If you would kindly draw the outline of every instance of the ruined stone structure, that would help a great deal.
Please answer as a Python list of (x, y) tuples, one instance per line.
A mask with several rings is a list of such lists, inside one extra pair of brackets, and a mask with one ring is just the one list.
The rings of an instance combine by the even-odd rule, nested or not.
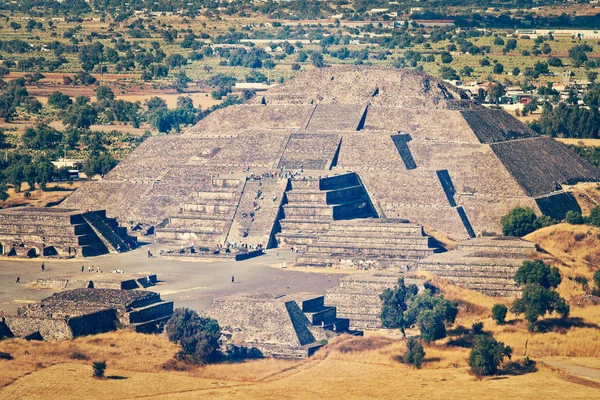
[(109, 289), (119, 289), (128, 290), (151, 287), (157, 283), (157, 276), (154, 274), (143, 276), (134, 277), (126, 275), (124, 276), (120, 274), (116, 275), (110, 274), (93, 274), (91, 279), (85, 279), (85, 273), (83, 279), (70, 279), (58, 277), (52, 277), (38, 278), (35, 286), (38, 288), (68, 290), (84, 288)]
[(82, 288), (57, 293), (37, 303), (27, 305), (19, 308), (17, 315), (5, 317), (3, 322), (13, 336), (29, 339), (46, 340), (56, 340), (71, 339), (79, 336), (99, 333), (113, 330), (120, 326), (134, 329), (139, 332), (156, 332), (161, 325), (169, 319), (173, 312), (173, 303), (162, 301), (159, 294), (154, 292), (113, 289), (96, 289)]
[[(357, 255), (343, 241), (334, 243), (335, 233), (356, 225), (359, 239), (369, 258), (380, 259), (384, 257), (419, 259), (433, 251), (417, 231), (403, 240), (406, 248), (389, 256), (381, 247), (396, 247), (402, 244), (383, 237), (377, 242), (365, 234), (371, 226), (358, 221), (371, 217), (407, 220), (412, 224), (427, 225), (462, 240), (483, 233), (500, 233), (500, 218), (517, 205), (557, 218), (578, 207), (572, 196), (563, 190), (563, 185), (581, 181), (600, 181), (600, 171), (551, 138), (542, 137), (502, 110), (487, 109), (467, 100), (457, 88), (418, 71), (349, 66), (311, 70), (258, 96), (244, 104), (216, 111), (183, 134), (149, 138), (102, 180), (85, 184), (68, 198), (61, 207), (80, 209), (106, 209), (109, 217), (156, 226), (156, 239), (213, 246), (223, 241), (274, 244), (307, 246), (316, 263), (328, 265), (331, 261), (319, 255), (327, 253)], [(380, 226), (389, 232), (402, 229), (394, 220)]]
[[(326, 291), (325, 300), (327, 304), (335, 305), (339, 316), (350, 319), (350, 328), (363, 330), (372, 329), (377, 329), (382, 327), (380, 318), (382, 302), (379, 296), (388, 288), (392, 288), (397, 285), (400, 276), (400, 271), (396, 270), (371, 270), (349, 275), (339, 280), (336, 286)], [(424, 281), (410, 276), (405, 273), (405, 285), (415, 284), (422, 289)]]
[(514, 276), (517, 270), (522, 264), (524, 260), (532, 258), (536, 252), (535, 244), (518, 238), (502, 237), (478, 237), (458, 244), (457, 249), (446, 253), (436, 254), (418, 261), (417, 270), (431, 272), (463, 287), (481, 292), (491, 296), (497, 296), (516, 297), (520, 295), (520, 289), (515, 285)]
[(126, 251), (133, 242), (126, 229), (118, 226), (117, 221), (113, 218), (107, 218), (104, 211), (82, 211), (70, 209), (57, 208), (18, 207), (0, 210), (0, 254), (11, 256), (34, 257), (38, 256), (81, 257), (93, 256), (109, 252)]
[(341, 333), (361, 334), (363, 333), (349, 330), (350, 321), (346, 318), (338, 318), (336, 307), (326, 306), (323, 296), (304, 299), (293, 299), (283, 295), (255, 294), (242, 294), (216, 299), (208, 308), (203, 311), (204, 315), (215, 319), (219, 322), (223, 335), (221, 339), (225, 348), (233, 345), (251, 348), (256, 348), (261, 351), (263, 355), (290, 358), (303, 358), (311, 355), (322, 346), (320, 342)]

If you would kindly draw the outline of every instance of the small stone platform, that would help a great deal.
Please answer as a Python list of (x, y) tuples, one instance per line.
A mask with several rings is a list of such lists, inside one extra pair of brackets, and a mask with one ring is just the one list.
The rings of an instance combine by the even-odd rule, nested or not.
[(324, 297), (291, 298), (283, 295), (257, 294), (238, 294), (214, 300), (203, 313), (206, 316), (216, 319), (221, 327), (223, 334), (223, 347), (240, 346), (259, 349), (263, 355), (286, 358), (302, 358), (310, 356), (322, 346), (322, 342), (342, 333), (362, 335), (362, 332), (351, 331), (349, 327), (350, 323), (348, 319), (338, 317), (336, 307), (326, 306)]
[[(351, 321), (350, 328), (365, 330), (382, 328), (380, 315), (381, 313), (382, 302), (379, 296), (387, 289), (396, 286), (401, 275), (398, 270), (370, 270), (349, 275), (339, 280), (337, 285), (326, 291), (325, 300), (328, 304), (335, 305), (341, 318), (347, 318)], [(415, 284), (421, 288), (425, 281), (405, 276), (405, 285)]]
[(111, 252), (115, 253), (125, 251), (136, 246), (136, 240), (127, 234), (127, 229), (120, 227), (115, 219), (107, 217), (105, 210), (87, 211), (72, 209), (28, 207), (16, 207), (0, 210), (0, 254), (7, 256), (24, 257), (30, 258), (39, 256), (61, 258), (69, 258), (94, 256)]
[(445, 278), (459, 286), (478, 291), (491, 296), (519, 297), (520, 292), (514, 281), (514, 276), (518, 268), (522, 265), (523, 261), (533, 257), (537, 251), (535, 244), (518, 238), (506, 237), (480, 237), (459, 243), (456, 250), (430, 256), (421, 260), (417, 264), (417, 270), (430, 272)]
[(157, 332), (173, 313), (173, 303), (162, 301), (158, 293), (146, 291), (113, 289), (97, 289), (84, 288), (60, 292), (36, 303), (27, 305), (19, 308), (16, 315), (9, 315), (3, 318), (2, 322), (13, 336), (27, 339), (40, 340), (62, 340), (114, 330), (119, 326), (131, 328), (139, 332)]

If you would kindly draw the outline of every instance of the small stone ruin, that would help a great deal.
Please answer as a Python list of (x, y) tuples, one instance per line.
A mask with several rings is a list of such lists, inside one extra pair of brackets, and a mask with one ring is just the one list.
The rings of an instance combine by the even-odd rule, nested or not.
[(463, 287), (481, 292), (491, 296), (518, 297), (521, 290), (515, 285), (514, 276), (518, 268), (522, 265), (523, 261), (535, 257), (537, 250), (535, 244), (519, 238), (507, 237), (479, 237), (458, 244), (456, 250), (433, 255), (418, 261), (416, 270), (431, 272)]
[(302, 358), (310, 356), (316, 351), (329, 339), (341, 333), (348, 333), (356, 335), (363, 335), (360, 331), (350, 330), (350, 320), (338, 317), (336, 307), (326, 306), (324, 296), (300, 299), (281, 295), (259, 294), (239, 294), (217, 299), (203, 311), (203, 315), (216, 319), (221, 327), (223, 347), (227, 349), (232, 345), (258, 349), (263, 355), (287, 358)]
[(173, 302), (164, 302), (158, 293), (146, 291), (111, 289), (95, 289), (83, 288), (60, 292), (38, 302), (18, 308), (16, 315), (8, 315), (4, 317), (2, 322), (4, 330), (8, 329), (10, 336), (36, 340), (58, 340), (71, 339), (81, 336), (106, 332), (122, 327), (133, 329), (138, 332), (150, 333), (160, 331), (161, 327), (173, 315)]
[(25, 257), (29, 258), (40, 256), (64, 258), (85, 257), (94, 256), (111, 252), (119, 252), (126, 251), (136, 245), (136, 240), (127, 234), (127, 229), (119, 226), (116, 219), (107, 217), (105, 211), (84, 211), (72, 209), (55, 208), (17, 207), (0, 210), (0, 254), (7, 256)]

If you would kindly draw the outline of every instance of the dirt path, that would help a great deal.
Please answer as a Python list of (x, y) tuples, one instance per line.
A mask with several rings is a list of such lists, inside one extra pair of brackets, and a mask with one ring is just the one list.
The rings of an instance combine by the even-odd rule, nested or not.
[(592, 368), (586, 367), (573, 363), (566, 360), (553, 358), (547, 358), (540, 360), (545, 364), (551, 367), (560, 369), (574, 376), (581, 378), (590, 379), (600, 381), (600, 370)]

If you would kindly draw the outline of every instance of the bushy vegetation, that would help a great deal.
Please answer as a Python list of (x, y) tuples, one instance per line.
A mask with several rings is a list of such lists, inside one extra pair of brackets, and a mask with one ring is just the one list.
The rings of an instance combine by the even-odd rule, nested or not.
[(570, 307), (562, 297), (555, 290), (561, 282), (562, 279), (557, 267), (550, 267), (540, 260), (525, 260), (515, 275), (515, 282), (522, 290), (522, 296), (513, 302), (511, 312), (517, 314), (524, 314), (525, 318), (529, 323), (529, 330), (533, 331), (536, 329), (538, 319), (549, 313), (557, 312), (562, 319), (568, 317), (570, 311)]
[(93, 376), (96, 378), (100, 379), (104, 378), (105, 374), (106, 366), (106, 362), (104, 361), (97, 361), (92, 363), (93, 372)]
[(396, 287), (392, 289), (386, 289), (380, 296), (383, 302), (381, 317), (383, 326), (387, 328), (398, 328), (406, 337), (405, 330), (415, 325), (420, 329), (421, 338), (427, 342), (438, 340), (446, 337), (446, 325), (453, 323), (458, 313), (457, 304), (445, 299), (442, 295), (437, 295), (426, 289), (423, 293), (419, 293), (415, 285), (406, 286), (403, 278), (400, 278)]
[(476, 335), (474, 346), (469, 355), (468, 363), (473, 373), (478, 376), (485, 376), (497, 374), (500, 366), (505, 358), (511, 358), (512, 353), (512, 349), (490, 336), (484, 335)]
[(536, 216), (532, 209), (519, 207), (510, 211), (508, 214), (501, 218), (502, 229), (504, 236), (511, 236), (522, 237), (536, 230), (557, 223), (548, 216), (542, 216), (540, 217)]
[(213, 319), (199, 316), (195, 311), (185, 308), (177, 308), (172, 316), (167, 323), (165, 329), (170, 341), (177, 343), (181, 346), (181, 350), (178, 354), (179, 359), (199, 364), (205, 364), (213, 362), (219, 359), (220, 355), (219, 351), (221, 331), (217, 321)]
[(425, 356), (425, 352), (421, 343), (418, 339), (412, 337), (407, 340), (407, 349), (402, 358), (403, 362), (412, 365), (418, 369), (421, 368)]
[(494, 320), (498, 325), (502, 325), (506, 323), (506, 317), (508, 309), (505, 305), (501, 304), (495, 304), (492, 309), (492, 317)]

